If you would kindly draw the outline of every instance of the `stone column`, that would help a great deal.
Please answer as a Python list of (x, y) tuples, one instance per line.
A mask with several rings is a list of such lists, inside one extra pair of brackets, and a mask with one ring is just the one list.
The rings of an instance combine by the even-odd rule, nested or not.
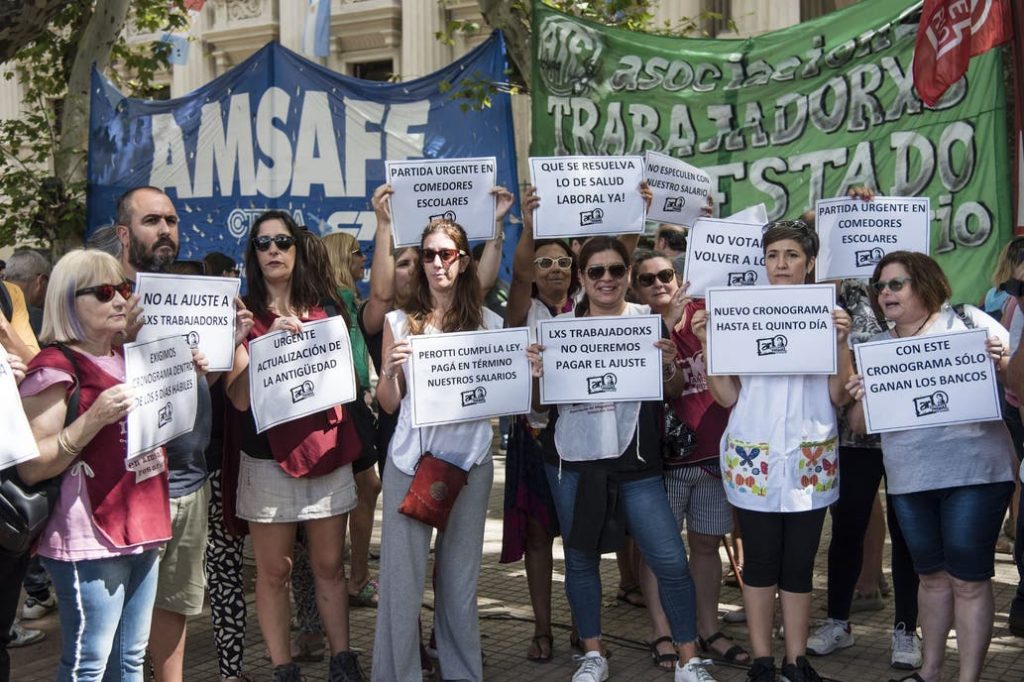
[(751, 36), (790, 26), (800, 22), (800, 5), (799, 0), (732, 0), (732, 18), (738, 26), (740, 36)]
[(433, 72), (449, 64), (452, 60), (451, 49), (436, 39), (434, 34), (444, 28), (447, 16), (446, 10), (435, 0), (406, 0), (402, 4), (401, 76), (403, 80), (410, 80)]

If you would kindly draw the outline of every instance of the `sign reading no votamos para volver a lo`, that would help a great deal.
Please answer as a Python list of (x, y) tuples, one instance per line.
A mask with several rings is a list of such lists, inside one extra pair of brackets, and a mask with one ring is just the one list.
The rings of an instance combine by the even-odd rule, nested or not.
[(655, 344), (661, 336), (662, 320), (656, 315), (545, 319), (538, 323), (538, 342), (545, 347), (543, 354), (543, 375), (540, 381), (541, 404), (553, 404), (597, 402), (602, 403), (662, 399), (663, 387), (661, 351)]
[(647, 151), (645, 158), (645, 178), (653, 193), (652, 204), (647, 216), (647, 220), (687, 227), (693, 225), (695, 220), (700, 217), (711, 189), (711, 177), (700, 169), (682, 160), (654, 151)]
[(816, 227), (820, 240), (820, 249), (816, 264), (816, 282), (849, 278), (869, 278), (873, 273), (875, 266), (886, 254), (899, 250), (929, 253), (931, 212), (929, 198), (891, 197), (878, 196), (871, 200), (847, 197), (816, 201)]
[(505, 330), (488, 330), (430, 335), (410, 335), (409, 387), (414, 428), (475, 420), (510, 414), (521, 414), (529, 411), (532, 398), (532, 378), (526, 352), (530, 332), (525, 327)]
[(470, 241), (494, 239), (495, 233), (496, 198), (491, 192), (496, 182), (496, 159), (492, 157), (402, 161), (386, 161), (387, 180), (395, 191), (390, 197), (395, 247), (419, 246), (423, 230), (431, 221), (442, 220), (458, 223), (465, 230)]
[(713, 287), (739, 287), (763, 285), (768, 282), (761, 242), (762, 229), (759, 224), (707, 218), (696, 220), (690, 232), (684, 267), (684, 280), (690, 283), (688, 293), (695, 297), (703, 297), (707, 289)]
[(249, 366), (250, 398), (256, 430), (260, 433), (271, 427), (353, 401), (356, 397), (356, 387), (352, 359), (349, 331), (342, 316), (334, 317), (303, 323), (300, 333), (281, 331), (260, 336), (249, 343), (250, 362)]
[(863, 343), (854, 346), (858, 368), (863, 378), (864, 392), (864, 411), (868, 433), (874, 433), (953, 424), (1001, 419), (1000, 396), (992, 361), (986, 350), (987, 331), (982, 328), (964, 331)]
[(197, 377), (190, 347), (183, 336), (175, 335), (151, 341), (124, 344), (126, 382), (134, 392), (134, 407), (127, 416), (127, 460), (132, 460), (147, 453), (194, 428), (197, 409)]
[(787, 285), (735, 288), (711, 288), (706, 293), (706, 308), (708, 312), (708, 375), (834, 374), (837, 370), (837, 345), (832, 314), (835, 307), (835, 286), (829, 285)]
[(39, 457), (38, 447), (24, 411), (13, 371), (7, 360), (7, 353), (0, 353), (0, 433), (4, 434), (0, 449), (0, 470)]
[(539, 238), (584, 238), (592, 236), (643, 233), (647, 208), (638, 190), (644, 178), (644, 158), (640, 156), (563, 156), (559, 157), (530, 157), (531, 178), (541, 202), (534, 214), (534, 237)]
[(184, 336), (189, 346), (200, 350), (207, 357), (209, 372), (229, 371), (233, 366), (234, 351), (235, 299), (239, 292), (240, 282), (239, 278), (230, 278), (161, 274), (138, 272), (136, 279), (136, 292), (139, 297), (144, 323), (137, 334), (136, 341), (148, 341), (176, 334)]

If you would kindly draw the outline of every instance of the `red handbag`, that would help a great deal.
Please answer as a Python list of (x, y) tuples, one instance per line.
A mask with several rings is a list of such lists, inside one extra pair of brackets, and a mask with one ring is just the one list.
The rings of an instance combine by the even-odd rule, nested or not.
[(456, 466), (434, 456), (429, 452), (424, 452), (418, 462), (412, 483), (397, 511), (441, 531), (446, 529), (449, 517), (458, 495), (469, 479), (467, 472)]

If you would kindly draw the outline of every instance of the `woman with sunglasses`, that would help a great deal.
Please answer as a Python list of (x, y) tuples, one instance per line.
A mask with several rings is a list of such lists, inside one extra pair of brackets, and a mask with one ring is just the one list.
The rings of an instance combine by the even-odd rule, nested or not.
[[(817, 682), (821, 679), (805, 657), (809, 625), (813, 567), (827, 508), (838, 498), (837, 425), (835, 407), (849, 401), (843, 388), (852, 371), (852, 357), (846, 343), (851, 323), (847, 312), (839, 309), (833, 310), (839, 371), (834, 375), (707, 376), (708, 386), (717, 404), (732, 410), (720, 444), (720, 465), (728, 498), (736, 510), (744, 538), (743, 597), (754, 661), (747, 678), (756, 682), (775, 681), (771, 636), (776, 591), (780, 594), (785, 632), (785, 655), (782, 666), (782, 679), (789, 682)], [(802, 220), (773, 222), (766, 225), (761, 241), (770, 285), (799, 285), (807, 282), (813, 270), (819, 243), (816, 233)], [(712, 322), (706, 310), (694, 312), (692, 328), (707, 358), (707, 325)], [(809, 469), (814, 473), (815, 481), (800, 475)]]
[(337, 304), (334, 283), (324, 281), (329, 272), (313, 263), (301, 240), (315, 238), (303, 234), (288, 212), (272, 210), (259, 215), (251, 228), (244, 262), (249, 289), (245, 302), (256, 322), (246, 342), (238, 346), (225, 390), (233, 409), (240, 450), (237, 515), (248, 522), (257, 564), (256, 601), (258, 621), (273, 665), (275, 682), (300, 680), (299, 666), (293, 661), (289, 639), (290, 610), (289, 587), (297, 525), (302, 522), (315, 585), (317, 605), (330, 650), (330, 680), (363, 680), (356, 654), (349, 647), (348, 597), (342, 555), (348, 513), (356, 506), (357, 496), (351, 465), (362, 450), (347, 407), (326, 410), (256, 433), (250, 406), (248, 342), (263, 335), (282, 331), (300, 333), (304, 323), (328, 317), (323, 305), (331, 300), (348, 324), (344, 308)]
[[(920, 581), (918, 599), (924, 658), (920, 671), (903, 679), (918, 682), (938, 682), (941, 678), (946, 642), (951, 626), (956, 628), (961, 680), (978, 680), (992, 632), (994, 612), (991, 578), (994, 574), (994, 547), (1013, 486), (1015, 455), (1009, 433), (1001, 421), (985, 421), (881, 433), (882, 448), (889, 493)], [(958, 310), (947, 304), (952, 288), (938, 264), (926, 254), (898, 251), (885, 255), (872, 273), (872, 308), (892, 324), (871, 340), (904, 338), (980, 328), (989, 332), (986, 348), (998, 377), (1002, 377), (1009, 362), (1007, 331), (992, 318), (971, 305)], [(861, 374), (850, 378), (846, 388), (856, 401), (849, 411), (850, 426), (863, 433), (866, 429), (863, 408), (864, 388)]]
[(436, 220), (424, 229), (420, 244), (420, 266), (416, 269), (409, 296), (399, 309), (388, 314), (384, 332), (384, 361), (377, 395), (382, 411), (400, 413), (383, 474), (383, 497), (380, 590), (373, 662), (373, 679), (381, 682), (420, 679), (419, 619), (433, 528), (397, 511), (410, 488), (420, 457), (428, 451), (468, 472), (468, 481), (455, 500), (445, 531), (436, 540), (434, 629), (440, 664), (447, 679), (483, 680), (476, 588), (482, 557), (483, 533), (493, 473), (491, 457), (492, 430), (488, 419), (420, 428), (412, 427), (408, 380), (409, 336), (502, 328), (502, 319), (482, 306), (482, 295), (465, 232), (457, 223)]
[[(628, 530), (657, 579), (679, 661), (674, 667), (675, 682), (714, 682), (696, 653), (695, 590), (688, 570), (686, 554), (664, 487), (661, 468), (661, 434), (658, 401), (593, 404), (561, 404), (548, 408), (549, 427), (543, 433), (546, 472), (564, 538), (566, 571), (565, 589), (585, 654), (579, 658), (580, 665), (572, 682), (601, 682), (609, 677), (607, 658), (602, 654), (600, 554), (623, 545)], [(585, 294), (574, 310), (561, 317), (631, 316), (649, 313), (649, 307), (626, 302), (630, 252), (620, 240), (597, 235), (585, 242), (579, 256)], [(668, 338), (656, 342), (662, 353), (664, 392), (668, 398), (679, 395), (684, 382), (674, 363), (675, 347)], [(532, 343), (529, 353), (535, 378), (543, 375), (543, 347)], [(606, 499), (618, 499), (618, 505), (606, 505)], [(611, 441), (603, 434), (613, 433)]]
[[(171, 537), (167, 467), (150, 476), (139, 476), (126, 460), (125, 441), (126, 416), (135, 403), (135, 396), (125, 381), (125, 362), (118, 342), (126, 327), (127, 301), (133, 293), (116, 258), (96, 250), (74, 250), (59, 260), (53, 269), (46, 297), (41, 340), (52, 344), (36, 355), (20, 388), (24, 407), (39, 446), (40, 457), (17, 466), (22, 479), (30, 485), (56, 476), (61, 478), (59, 497), (36, 548), (54, 584), (58, 602), (61, 632), (61, 657), (55, 678), (59, 680), (143, 679), (143, 666), (157, 584), (157, 548)], [(206, 360), (200, 353), (192, 353), (197, 372), (205, 374)], [(166, 465), (163, 448), (142, 456)]]
[[(664, 475), (669, 499), (678, 529), (682, 530), (685, 520), (691, 573), (697, 594), (698, 641), (703, 651), (731, 662), (747, 663), (750, 655), (719, 630), (717, 614), (723, 567), (718, 549), (722, 537), (732, 529), (732, 508), (726, 496), (718, 463), (720, 440), (728, 420), (729, 410), (717, 404), (707, 387), (704, 357), (700, 342), (693, 333), (692, 321), (695, 311), (704, 310), (704, 299), (693, 299), (686, 295), (686, 286), (680, 286), (672, 259), (657, 251), (641, 251), (634, 256), (632, 288), (638, 301), (662, 316), (676, 349), (676, 369), (686, 380), (680, 396), (666, 402)], [(675, 660), (668, 624), (658, 598), (657, 583), (645, 565), (641, 571), (641, 579), (654, 633), (650, 644), (652, 660), (663, 667)]]

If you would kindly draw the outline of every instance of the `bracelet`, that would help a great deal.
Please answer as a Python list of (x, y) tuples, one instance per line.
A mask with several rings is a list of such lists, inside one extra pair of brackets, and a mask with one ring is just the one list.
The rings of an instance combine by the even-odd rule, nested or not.
[(73, 446), (70, 440), (66, 426), (58, 433), (57, 440), (58, 451), (63, 451), (71, 457), (74, 458), (79, 456), (83, 448)]
[(388, 380), (395, 380), (397, 377), (397, 372), (389, 373), (387, 371), (383, 371), (385, 372), (382, 372), (384, 377)]
[(663, 370), (663, 381), (668, 382), (672, 380), (675, 376), (677, 372), (677, 368), (674, 362), (670, 365), (671, 371), (665, 377), (665, 373)]

